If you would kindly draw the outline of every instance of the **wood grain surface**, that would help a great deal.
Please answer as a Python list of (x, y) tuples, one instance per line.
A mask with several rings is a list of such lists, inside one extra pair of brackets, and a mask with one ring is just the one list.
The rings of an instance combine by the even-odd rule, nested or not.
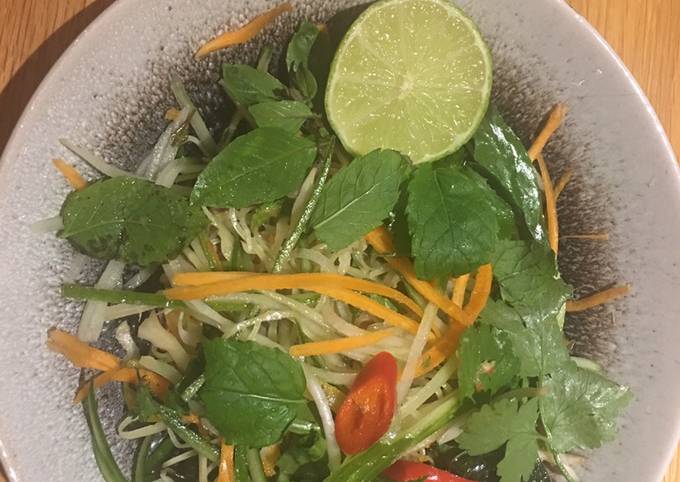
[[(670, 138), (676, 152), (680, 153), (680, 0), (569, 0), (570, 4), (597, 28), (620, 55), (650, 98)], [(114, 0), (0, 0), (0, 18), (5, 19), (0, 30), (0, 105), (4, 113), (0, 117), (0, 153), (4, 148), (7, 140), (23, 109), (36, 87), (62, 52), (89, 23)], [(666, 475), (664, 482), (680, 482), (680, 450)], [(0, 482), (4, 479), (0, 472)]]

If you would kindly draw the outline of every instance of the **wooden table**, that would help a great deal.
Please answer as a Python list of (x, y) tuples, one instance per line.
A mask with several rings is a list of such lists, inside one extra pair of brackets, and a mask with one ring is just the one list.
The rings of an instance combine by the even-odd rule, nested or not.
[[(569, 0), (570, 4), (594, 24), (624, 60), (649, 96), (670, 137), (676, 152), (680, 152), (680, 0)], [(0, 0), (0, 17), (5, 19), (0, 34), (0, 105), (4, 111), (0, 119), (0, 151), (2, 151), (12, 129), (34, 89), (60, 54), (83, 28), (114, 0)], [(680, 482), (680, 451), (666, 476), (665, 482)]]

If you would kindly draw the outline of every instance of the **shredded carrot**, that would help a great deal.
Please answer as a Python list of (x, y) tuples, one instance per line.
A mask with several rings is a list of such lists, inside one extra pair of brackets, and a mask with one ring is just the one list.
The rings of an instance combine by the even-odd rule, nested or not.
[[(157, 374), (148, 370), (124, 367), (122, 368), (114, 368), (98, 375), (93, 378), (94, 386), (95, 390), (109, 383), (114, 381), (132, 384), (136, 384), (140, 382), (139, 375), (143, 381), (148, 385), (151, 391), (158, 397), (163, 398), (168, 388), (168, 381)], [(89, 380), (79, 388), (73, 403), (79, 403), (87, 397), (91, 385)]]
[(363, 335), (307, 343), (290, 346), (289, 352), (291, 356), (312, 356), (346, 352), (355, 349), (373, 345), (386, 338), (396, 334), (393, 330), (388, 329), (374, 332)]
[(577, 312), (584, 311), (589, 309), (612, 301), (630, 294), (631, 289), (629, 285), (624, 285), (611, 288), (577, 300), (571, 300), (567, 301), (566, 308), (567, 312)]
[(47, 345), (49, 349), (65, 356), (74, 365), (79, 368), (88, 368), (103, 371), (107, 371), (119, 368), (120, 362), (119, 358), (112, 354), (92, 347), (78, 339), (77, 337), (63, 331), (56, 329), (51, 329), (48, 333), (48, 338)]
[[(411, 299), (399, 291), (382, 284), (358, 278), (331, 273), (268, 274), (235, 272), (190, 272), (176, 274), (173, 278), (173, 284), (181, 286), (196, 286), (238, 281), (239, 291), (246, 291), (256, 289), (293, 289), (297, 288), (311, 290), (318, 286), (347, 289), (376, 294), (389, 298), (407, 307), (420, 318), (424, 314), (421, 307)], [(265, 282), (268, 288), (261, 288)]]
[(428, 373), (453, 355), (458, 347), (460, 338), (466, 327), (456, 323), (453, 323), (443, 338), (442, 338), (430, 348), (420, 357), (416, 371), (416, 377), (424, 375)]
[(471, 274), (466, 274), (456, 278), (454, 282), (451, 301), (461, 308), (463, 306), (467, 285)]
[(564, 189), (570, 181), (574, 172), (572, 168), (568, 168), (555, 185), (554, 191), (555, 199), (557, 200), (561, 194)]
[(530, 159), (535, 162), (539, 154), (541, 154), (545, 146), (551, 137), (563, 122), (567, 112), (566, 104), (558, 103), (553, 108), (550, 113), (547, 121), (543, 128), (536, 138), (528, 151)]
[(557, 254), (559, 246), (559, 227), (557, 215), (556, 200), (552, 181), (544, 158), (542, 154), (538, 154), (537, 159), (543, 183), (546, 205), (545, 209), (546, 213), (548, 236), (548, 241), (551, 248)]
[(218, 477), (216, 482), (234, 482), (234, 446), (225, 444), (223, 440), (221, 444), (219, 468)]
[(57, 170), (61, 173), (70, 185), (76, 190), (81, 190), (88, 186), (88, 182), (84, 178), (77, 170), (76, 168), (61, 159), (53, 159), (53, 164)]
[(225, 33), (213, 39), (201, 46), (194, 56), (198, 59), (204, 57), (210, 53), (235, 45), (244, 43), (256, 36), (260, 31), (282, 13), (291, 11), (293, 8), (290, 2), (285, 2), (259, 15), (242, 27), (237, 30)]
[(260, 455), (263, 469), (265, 476), (269, 477), (273, 477), (276, 473), (276, 465), (281, 455), (281, 448), (279, 443), (265, 447), (260, 450)]
[(493, 278), (492, 264), (486, 264), (479, 267), (478, 272), (475, 279), (475, 283), (468, 304), (464, 307), (465, 311), (473, 323), (487, 304), (491, 290)]
[(608, 241), (610, 238), (608, 233), (594, 233), (592, 234), (582, 234), (566, 235), (562, 235), (560, 239), (568, 239), (589, 240), (604, 241)]
[[(471, 323), (467, 314), (458, 306), (445, 296), (428, 282), (418, 279), (411, 262), (407, 258), (386, 256), (385, 259), (396, 271), (400, 272), (406, 281), (418, 292), (424, 297), (450, 316), (454, 320), (467, 325)], [(380, 254), (388, 254), (394, 252), (391, 236), (387, 230), (381, 226), (367, 234), (365, 238), (370, 245)]]
[(165, 113), (164, 118), (168, 121), (172, 121), (176, 120), (179, 116), (180, 115), (180, 111), (174, 107), (170, 107)]

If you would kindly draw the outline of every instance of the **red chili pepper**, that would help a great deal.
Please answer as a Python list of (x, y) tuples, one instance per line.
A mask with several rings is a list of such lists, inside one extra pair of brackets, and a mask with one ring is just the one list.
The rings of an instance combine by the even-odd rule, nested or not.
[(438, 469), (430, 465), (422, 463), (399, 460), (383, 472), (384, 475), (396, 482), (409, 482), (422, 479), (425, 482), (473, 482), (448, 472)]
[(396, 390), (398, 374), (398, 367), (395, 359), (390, 353), (381, 352), (367, 363), (357, 377), (350, 391), (338, 410), (335, 421), (336, 437), (339, 446), (344, 453), (351, 455), (364, 451), (380, 439), (389, 428), (396, 409)]

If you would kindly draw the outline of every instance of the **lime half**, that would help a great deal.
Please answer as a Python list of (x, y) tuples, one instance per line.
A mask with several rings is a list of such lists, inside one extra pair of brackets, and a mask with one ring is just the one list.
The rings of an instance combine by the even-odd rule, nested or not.
[(470, 139), (482, 120), (488, 106), (492, 83), (492, 62), (490, 52), (476, 26), (465, 14), (446, 0), (384, 0), (368, 8), (352, 25), (339, 47), (331, 68), (325, 102), (329, 121), (345, 147), (352, 153), (361, 155), (377, 148), (391, 148), (409, 156), (415, 164), (435, 160), (455, 151)]

